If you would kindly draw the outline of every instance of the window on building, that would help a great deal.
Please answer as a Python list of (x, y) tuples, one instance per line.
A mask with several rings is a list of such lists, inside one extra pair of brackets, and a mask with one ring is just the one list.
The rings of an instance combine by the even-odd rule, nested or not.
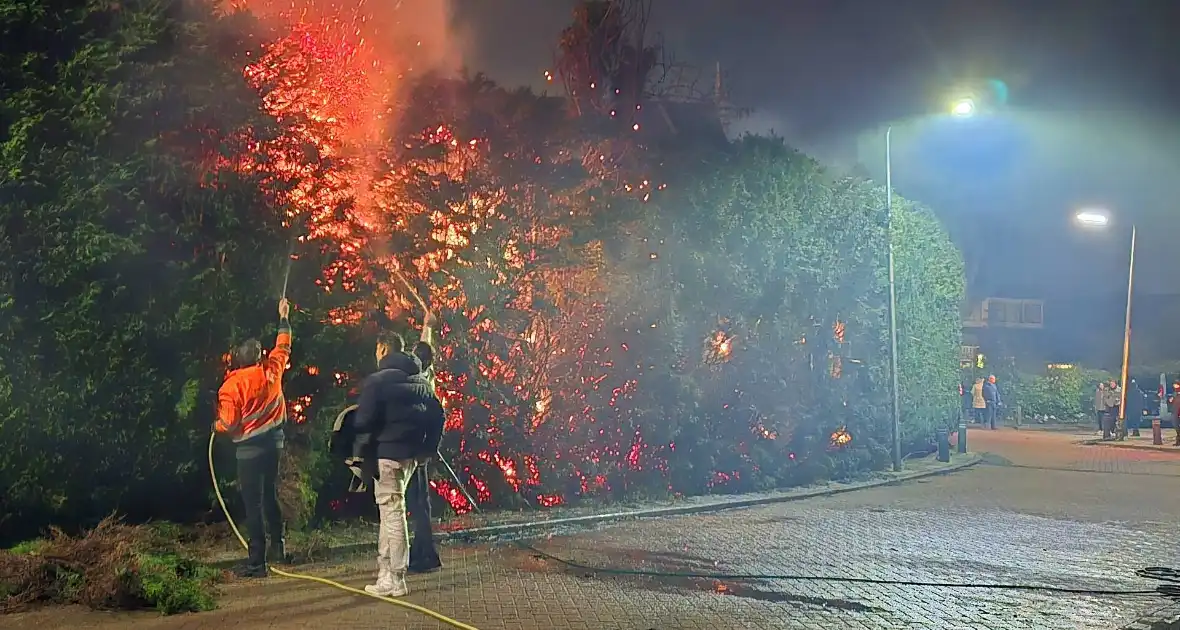
[(1004, 327), (1019, 327), (1023, 326), (1038, 327), (1043, 326), (1043, 303), (1038, 300), (1024, 300), (992, 298), (988, 300), (987, 317), (989, 324)]
[(965, 322), (968, 326), (978, 326), (984, 324), (983, 307), (983, 301), (971, 303), (969, 312), (966, 317)]
[(1021, 322), (1027, 324), (1043, 324), (1043, 305), (1039, 303), (1030, 301), (1024, 303)]

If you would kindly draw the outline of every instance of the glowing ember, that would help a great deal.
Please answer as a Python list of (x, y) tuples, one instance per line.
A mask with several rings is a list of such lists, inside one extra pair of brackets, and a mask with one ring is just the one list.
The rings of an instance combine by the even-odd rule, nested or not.
[(853, 438), (852, 434), (847, 431), (845, 427), (841, 427), (831, 434), (830, 439), (830, 445), (834, 448), (841, 448), (851, 443)]
[(728, 472), (720, 471), (714, 471), (712, 480), (709, 481), (706, 485), (711, 488), (723, 486), (741, 479), (741, 475), (740, 471), (733, 470)]
[(552, 507), (560, 505), (565, 502), (560, 495), (546, 495), (542, 494), (537, 496), (537, 500), (540, 505), (544, 507)]
[[(543, 191), (532, 181), (506, 181), (497, 173), (527, 171), (536, 182), (578, 166), (594, 187), (608, 180), (638, 200), (649, 201), (654, 187), (649, 178), (630, 176), (631, 184), (623, 183), (618, 157), (629, 147), (608, 139), (595, 146), (560, 147), (540, 131), (533, 137), (474, 137), (464, 131), (464, 120), (484, 116), (469, 99), (441, 99), (450, 104), (416, 111), (409, 94), (426, 69), (414, 28), (443, 29), (445, 14), (436, 0), (397, 2), (391, 7), (367, 3), (314, 3), (309, 0), (232, 0), (230, 8), (248, 8), (282, 33), (242, 68), (245, 80), (261, 94), (264, 108), (282, 130), (275, 137), (247, 136), (249, 148), (232, 163), (218, 165), (258, 176), (299, 237), (296, 258), (324, 261), (316, 285), (328, 305), (323, 311), (327, 324), (360, 327), (376, 303), (394, 320), (420, 311), (417, 293), (448, 323), (439, 332), (437, 387), (446, 412), (446, 429), (460, 434), (458, 464), (477, 503), (488, 502), (494, 493), (531, 491), (543, 507), (563, 504), (567, 497), (542, 492), (571, 477), (583, 493), (607, 491), (622, 472), (665, 470), (661, 446), (651, 444), (635, 428), (641, 368), (625, 355), (632, 338), (613, 331), (606, 308), (607, 282), (600, 271), (605, 257), (601, 241), (582, 245), (566, 266), (545, 262), (554, 251), (571, 249), (569, 220), (585, 214), (582, 189)], [(454, 482), (439, 480), (430, 484), (459, 514), (474, 509)], [(708, 340), (706, 363), (724, 363), (732, 355), (734, 338), (718, 332)], [(324, 365), (306, 367), (307, 375), (332, 374), (332, 385), (346, 388), (353, 380), (343, 371)], [(293, 398), (289, 410), (297, 423), (306, 420), (311, 396)], [(506, 434), (517, 447), (523, 432), (533, 453), (506, 453)]]
[(716, 331), (706, 340), (703, 362), (709, 365), (717, 365), (729, 361), (732, 356), (735, 336), (729, 335), (722, 331)]
[(470, 512), (473, 508), (467, 500), (461, 489), (457, 487), (451, 482), (444, 480), (433, 480), (429, 482), (432, 489), (444, 499), (452, 508), (456, 513), (461, 515)]
[(312, 396), (308, 395), (304, 395), (288, 402), (288, 414), (296, 424), (301, 424), (307, 421), (308, 415), (308, 410), (312, 402)]

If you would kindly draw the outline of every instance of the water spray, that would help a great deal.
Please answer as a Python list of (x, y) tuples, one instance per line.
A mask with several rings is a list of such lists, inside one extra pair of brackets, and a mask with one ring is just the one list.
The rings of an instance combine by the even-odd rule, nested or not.
[(430, 312), (425, 302), (419, 293), (401, 272), (397, 267), (393, 267), (393, 272), (406, 287), (421, 307), (425, 313), (429, 313)]
[(294, 252), (295, 244), (297, 239), (294, 233), (292, 233), (288, 250), (283, 278), (282, 287), (280, 298), (286, 299), (287, 295), (288, 282), (294, 258)]

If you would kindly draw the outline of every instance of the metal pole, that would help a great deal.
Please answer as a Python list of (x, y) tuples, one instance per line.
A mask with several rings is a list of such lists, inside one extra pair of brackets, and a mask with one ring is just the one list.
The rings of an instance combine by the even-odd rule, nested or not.
[[(1168, 393), (1168, 388), (1165, 374), (1161, 373), (1159, 379), (1159, 390), (1160, 395), (1159, 408), (1159, 414), (1152, 421), (1152, 433), (1153, 445), (1163, 445), (1162, 436), (1162, 419), (1168, 414), (1168, 403), (1167, 399)], [(1175, 421), (1180, 422), (1180, 420)]]
[(1136, 227), (1132, 225), (1131, 243), (1124, 331), (1123, 354), (1121, 377), (1121, 390), (1117, 434), (1120, 438), (1125, 437), (1126, 425), (1125, 412), (1129, 363), (1129, 355), (1131, 332), (1131, 313), (1135, 264), (1135, 254), (1137, 234)]
[(958, 437), (957, 444), (959, 453), (967, 453), (967, 435), (968, 435), (966, 414), (961, 412), (960, 417), (958, 431)]
[(894, 256), (892, 183), (891, 162), (891, 139), (892, 125), (886, 128), (885, 139), (885, 161), (888, 261), (890, 352), (892, 391), (892, 449), (893, 471), (902, 471), (902, 461), (900, 441), (900, 403), (896, 306), (895, 265)]
[(439, 454), (438, 460), (447, 470), (455, 481), (460, 491), (469, 502), (473, 509), (478, 510), (479, 507), (475, 500), (467, 490), (462, 480), (446, 459)]

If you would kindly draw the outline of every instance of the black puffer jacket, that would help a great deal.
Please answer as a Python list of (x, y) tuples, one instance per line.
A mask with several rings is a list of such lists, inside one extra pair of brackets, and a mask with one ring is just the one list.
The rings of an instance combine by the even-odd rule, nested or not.
[(438, 435), (432, 437), (434, 409), (441, 409), (416, 357), (405, 353), (395, 352), (389, 354), (380, 362), (378, 371), (366, 378), (362, 386), (358, 406), (352, 428), (355, 433), (355, 454), (367, 458), (402, 460), (434, 455), (438, 445)]

